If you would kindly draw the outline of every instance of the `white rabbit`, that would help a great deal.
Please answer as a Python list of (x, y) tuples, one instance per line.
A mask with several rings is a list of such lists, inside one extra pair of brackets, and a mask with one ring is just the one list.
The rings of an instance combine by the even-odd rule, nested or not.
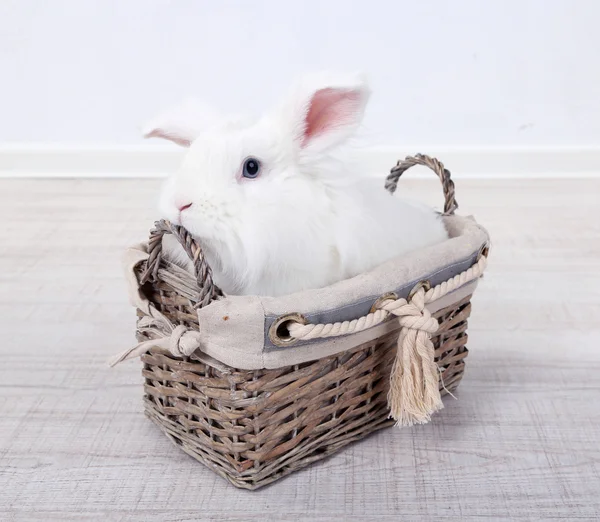
[[(402, 201), (383, 190), (383, 180), (364, 179), (353, 173), (352, 165), (338, 157), (341, 147), (356, 131), (361, 122), (370, 91), (363, 76), (349, 78), (312, 76), (301, 81), (286, 99), (271, 112), (256, 121), (217, 118), (212, 114), (202, 122), (202, 110), (186, 112), (182, 121), (182, 110), (158, 120), (147, 130), (146, 136), (162, 137), (190, 147), (181, 167), (164, 185), (159, 206), (163, 217), (186, 228), (200, 243), (213, 270), (215, 283), (227, 294), (279, 296), (301, 290), (322, 287), (369, 270), (391, 258), (444, 240), (448, 237), (442, 221), (432, 209)], [(174, 258), (185, 259), (172, 252)]]

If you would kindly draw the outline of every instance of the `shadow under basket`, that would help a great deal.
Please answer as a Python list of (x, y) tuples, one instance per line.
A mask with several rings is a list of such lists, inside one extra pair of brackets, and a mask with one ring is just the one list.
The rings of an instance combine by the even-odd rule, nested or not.
[[(392, 414), (401, 426), (429, 420), (429, 414), (442, 407), (440, 397), (455, 389), (463, 377), (467, 352), (467, 321), (471, 310), (470, 297), (485, 267), (489, 236), (474, 220), (452, 215), (457, 207), (450, 174), (439, 161), (420, 155), (399, 162), (387, 179), (386, 188), (393, 192), (401, 174), (416, 163), (432, 168), (442, 182), (445, 197), (444, 220), (452, 239), (414, 255), (383, 265), (366, 275), (342, 282), (336, 286), (277, 298), (243, 297), (228, 300), (213, 283), (211, 272), (196, 241), (182, 227), (159, 221), (146, 246), (131, 248), (128, 276), (130, 295), (138, 311), (137, 337), (140, 344), (117, 357), (117, 362), (140, 354), (143, 364), (145, 414), (181, 449), (239, 488), (257, 489), (325, 457), (375, 431), (393, 425)], [(194, 263), (193, 275), (161, 258), (162, 240), (165, 233), (174, 235)], [(235, 359), (252, 353), (261, 355), (259, 359)], [(278, 333), (284, 324), (288, 336)], [(233, 343), (218, 336), (226, 333)], [(418, 417), (420, 404), (426, 415)], [(255, 309), (245, 303), (258, 303)]]
[[(310, 362), (271, 370), (239, 370), (222, 365), (175, 357), (165, 350), (153, 349), (142, 355), (146, 414), (181, 449), (239, 488), (256, 489), (327, 456), (375, 431), (394, 424), (389, 415), (387, 400), (392, 365), (396, 354), (398, 332), (394, 332), (344, 353)], [(435, 347), (435, 359), (441, 371), (440, 391), (444, 394), (455, 389), (462, 379), (467, 353), (467, 320), (471, 311), (470, 297), (434, 314), (441, 327), (432, 339)], [(164, 288), (162, 292), (154, 295), (162, 312), (176, 321), (181, 314)]]

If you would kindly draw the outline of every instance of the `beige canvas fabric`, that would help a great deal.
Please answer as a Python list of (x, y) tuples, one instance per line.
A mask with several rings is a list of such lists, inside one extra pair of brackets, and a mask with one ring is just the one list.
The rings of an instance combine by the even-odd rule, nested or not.
[[(281, 315), (292, 313), (304, 314), (311, 322), (331, 322), (355, 319), (366, 313), (377, 298), (391, 291), (396, 292), (399, 297), (405, 297), (417, 282), (427, 279), (435, 285), (463, 271), (473, 264), (481, 247), (489, 241), (488, 233), (471, 218), (452, 216), (443, 218), (451, 238), (442, 243), (390, 261), (368, 272), (325, 288), (305, 291), (282, 297), (229, 296), (197, 311), (200, 327), (198, 339), (203, 353), (227, 365), (241, 369), (276, 368), (324, 357), (358, 346), (398, 327), (397, 321), (390, 321), (354, 335), (342, 337), (301, 342), (288, 347), (276, 347), (269, 341), (268, 328)], [(147, 258), (146, 246), (142, 244), (128, 250), (124, 260), (132, 304), (147, 313), (149, 304), (139, 290), (133, 267)], [(433, 312), (458, 301), (473, 292), (478, 282), (474, 281), (428, 305), (428, 309)]]

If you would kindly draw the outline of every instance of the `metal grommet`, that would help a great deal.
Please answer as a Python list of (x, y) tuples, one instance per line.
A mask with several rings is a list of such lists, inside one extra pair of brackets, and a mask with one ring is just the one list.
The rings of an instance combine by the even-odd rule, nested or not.
[(379, 309), (380, 309), (380, 305), (385, 301), (390, 300), (397, 300), (398, 298), (397, 294), (393, 292), (389, 292), (385, 294), (384, 294), (375, 301), (371, 308), (369, 313), (373, 313)]
[(292, 314), (287, 314), (280, 317), (274, 322), (272, 324), (269, 329), (269, 338), (272, 344), (279, 347), (287, 347), (292, 345), (298, 340), (291, 337), (287, 328), (288, 324), (295, 322), (304, 325), (308, 323), (307, 319), (302, 315), (298, 313), (290, 313)]
[(411, 301), (411, 300), (416, 293), (422, 288), (423, 288), (426, 292), (431, 289), (431, 284), (429, 280), (422, 280), (415, 285), (408, 295), (407, 300), (407, 301)]
[(479, 251), (477, 257), (477, 261), (478, 261), (483, 257), (488, 257), (490, 249), (490, 244), (491, 243), (487, 242), (482, 245), (482, 246)]

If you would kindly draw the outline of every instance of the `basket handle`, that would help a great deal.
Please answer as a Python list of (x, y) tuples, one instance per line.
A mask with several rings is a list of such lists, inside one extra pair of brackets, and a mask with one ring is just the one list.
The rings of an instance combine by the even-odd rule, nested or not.
[(455, 186), (450, 173), (439, 160), (422, 154), (418, 154), (414, 156), (408, 156), (403, 160), (399, 160), (396, 166), (392, 168), (385, 182), (385, 187), (390, 193), (394, 193), (397, 187), (398, 181), (401, 175), (412, 166), (419, 165), (428, 167), (435, 172), (442, 184), (445, 199), (444, 208), (444, 215), (453, 215), (458, 206), (455, 196)]
[(194, 273), (198, 284), (199, 292), (198, 301), (194, 307), (199, 308), (206, 306), (223, 295), (221, 289), (213, 283), (211, 268), (207, 262), (200, 246), (184, 227), (173, 224), (166, 220), (155, 221), (155, 228), (151, 231), (148, 246), (148, 260), (140, 281), (142, 285), (148, 281), (156, 281), (162, 252), (162, 239), (165, 233), (173, 234), (194, 264)]

